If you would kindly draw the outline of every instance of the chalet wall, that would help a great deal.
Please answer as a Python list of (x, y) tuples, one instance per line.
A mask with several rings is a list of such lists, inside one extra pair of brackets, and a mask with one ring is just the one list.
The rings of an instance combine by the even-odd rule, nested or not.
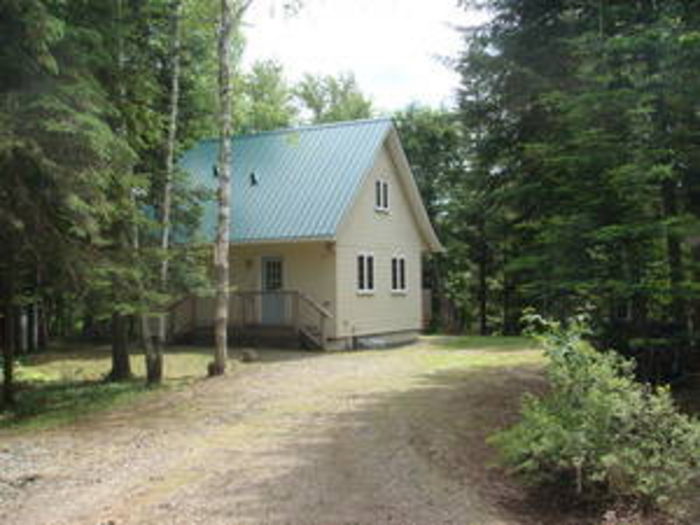
[[(284, 262), (284, 289), (302, 291), (333, 313), (336, 311), (335, 256), (333, 244), (324, 242), (291, 242), (287, 243), (236, 245), (231, 247), (230, 274), (232, 288), (244, 291), (261, 290), (261, 261), (263, 257), (282, 257)], [(331, 329), (329, 336), (335, 336), (335, 331)]]
[[(427, 248), (420, 235), (416, 221), (389, 151), (385, 145), (379, 153), (375, 165), (360, 191), (358, 198), (339, 231), (336, 248), (337, 282), (336, 294), (338, 298), (336, 325), (339, 337), (347, 337), (415, 330), (421, 330), (421, 253)], [(357, 293), (357, 255), (361, 252), (372, 252), (374, 256), (375, 292), (369, 295)], [(406, 259), (407, 292), (403, 294), (391, 292), (391, 258), (396, 255), (403, 255)], [(375, 211), (375, 181), (379, 178), (389, 182), (389, 212)]]

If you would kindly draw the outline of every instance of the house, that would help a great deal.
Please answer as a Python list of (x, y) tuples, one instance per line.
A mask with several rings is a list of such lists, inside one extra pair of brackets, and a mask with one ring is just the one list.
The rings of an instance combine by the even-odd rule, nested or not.
[[(422, 326), (421, 262), (423, 253), (443, 250), (426, 213), (395, 128), (390, 119), (373, 119), (287, 129), (235, 137), (232, 146), (232, 175), (230, 277), (231, 282), (230, 321), (232, 334), (283, 338), (319, 348), (348, 348), (401, 343), (414, 339)], [(214, 299), (187, 297), (171, 310), (171, 336), (177, 337), (198, 332), (212, 333), (214, 321)], [(218, 183), (213, 173), (218, 151), (218, 141), (202, 141), (184, 155), (180, 165), (198, 183), (214, 189)], [(202, 227), (209, 238), (215, 239), (216, 203), (212, 201), (206, 206)]]

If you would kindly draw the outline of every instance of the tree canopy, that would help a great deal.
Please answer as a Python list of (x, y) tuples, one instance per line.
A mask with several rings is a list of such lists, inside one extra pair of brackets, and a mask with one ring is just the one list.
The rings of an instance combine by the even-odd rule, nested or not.
[(582, 308), (589, 309), (601, 323), (623, 322), (649, 334), (653, 325), (663, 324), (676, 333), (689, 333), (697, 323), (697, 249), (689, 242), (698, 232), (698, 76), (694, 73), (700, 51), (698, 2), (590, 2), (519, 0), (463, 3), (490, 9), (493, 17), (483, 26), (463, 30), (465, 46), (455, 65), (461, 76), (458, 113), (466, 134), (467, 165), (461, 186), (469, 197), (455, 213), (477, 210), (464, 224), (462, 237), (470, 246), (471, 267), (477, 271), (481, 331), (511, 331), (523, 307), (530, 306), (561, 319)]

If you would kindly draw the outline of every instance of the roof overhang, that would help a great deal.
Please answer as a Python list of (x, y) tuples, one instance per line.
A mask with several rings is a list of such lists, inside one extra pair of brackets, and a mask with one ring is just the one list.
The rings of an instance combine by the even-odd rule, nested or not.
[(404, 150), (401, 143), (396, 127), (393, 124), (387, 134), (386, 143), (396, 165), (399, 176), (404, 188), (422, 236), (430, 252), (437, 253), (445, 252), (446, 250), (438, 238), (428, 216), (421, 196)]
[(335, 242), (335, 236), (319, 236), (317, 237), (295, 237), (273, 238), (269, 238), (234, 240), (229, 241), (231, 246), (248, 246), (253, 245), (276, 244), (308, 243), (319, 242)]

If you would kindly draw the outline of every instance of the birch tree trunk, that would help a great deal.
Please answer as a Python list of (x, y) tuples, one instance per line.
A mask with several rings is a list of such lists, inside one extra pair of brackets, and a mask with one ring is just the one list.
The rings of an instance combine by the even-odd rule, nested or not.
[(210, 364), (209, 375), (220, 375), (225, 373), (227, 350), (228, 307), (229, 289), (229, 253), (230, 207), (231, 135), (232, 124), (231, 119), (231, 44), (233, 25), (233, 0), (221, 0), (221, 17), (218, 52), (219, 62), (220, 138), (217, 171), (219, 180), (218, 195), (218, 222), (215, 251), (216, 297), (215, 340), (214, 362)]
[[(169, 260), (168, 253), (170, 242), (173, 176), (179, 107), (180, 59), (180, 21), (182, 5), (180, 0), (175, 0), (173, 4), (170, 49), (171, 77), (168, 130), (165, 164), (165, 175), (161, 215), (161, 248), (163, 255), (160, 270), (160, 280), (162, 293), (167, 293), (168, 271)], [(147, 379), (150, 384), (162, 382), (163, 364), (163, 354), (162, 349), (165, 343), (166, 325), (166, 314), (161, 314), (158, 319), (158, 331), (146, 359), (147, 371)]]
[[(162, 224), (161, 249), (166, 253), (169, 248), (171, 225), (172, 186), (179, 108), (180, 60), (180, 20), (182, 6), (180, 0), (175, 0), (173, 8), (173, 14), (170, 53), (171, 72), (170, 110), (168, 128), (168, 138), (165, 163), (166, 168), (161, 220)], [(161, 264), (160, 278), (164, 292), (167, 284), (169, 259), (166, 255)]]

